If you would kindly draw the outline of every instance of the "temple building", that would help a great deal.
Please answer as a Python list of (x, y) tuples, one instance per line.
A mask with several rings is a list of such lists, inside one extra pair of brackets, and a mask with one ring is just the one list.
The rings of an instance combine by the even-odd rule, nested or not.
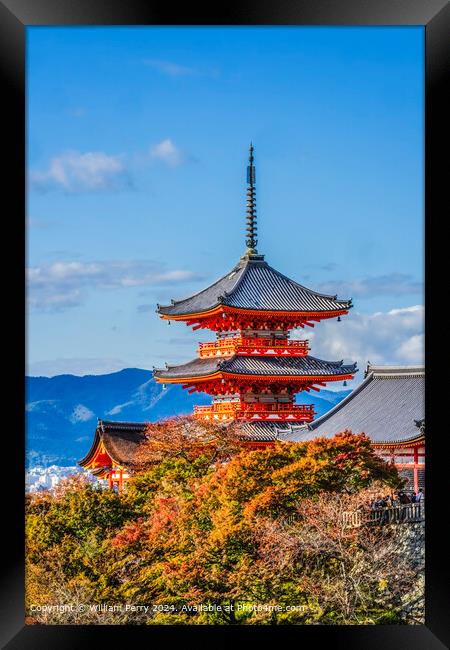
[[(305, 441), (321, 436), (331, 437), (345, 430), (367, 434), (378, 453), (395, 464), (414, 490), (423, 487), (425, 463), (424, 396), (424, 369), (420, 367), (379, 367), (368, 365), (364, 381), (347, 397), (323, 416), (315, 420), (313, 404), (296, 402), (296, 395), (318, 391), (330, 382), (347, 384), (357, 371), (356, 364), (323, 360), (311, 355), (307, 339), (291, 338), (291, 330), (314, 326), (326, 319), (341, 319), (352, 307), (351, 301), (316, 292), (287, 277), (269, 265), (257, 248), (255, 177), (253, 150), (251, 145), (247, 172), (247, 232), (245, 253), (231, 271), (203, 290), (182, 300), (173, 300), (169, 306), (157, 305), (157, 312), (163, 320), (183, 322), (195, 330), (204, 329), (215, 333), (215, 340), (200, 343), (196, 357), (187, 363), (154, 370), (153, 377), (161, 384), (179, 384), (191, 393), (204, 392), (211, 396), (211, 405), (195, 406), (193, 416), (201, 420), (226, 424), (239, 422), (242, 443), (251, 448), (273, 444), (276, 440), (288, 442)], [(108, 485), (120, 490), (139, 465), (139, 447), (146, 439), (146, 423), (118, 422), (99, 420), (91, 449), (79, 463)]]
[(247, 223), (246, 252), (232, 270), (208, 287), (194, 295), (166, 306), (159, 305), (157, 310), (161, 318), (171, 321), (180, 321), (196, 329), (209, 329), (216, 333), (216, 341), (200, 343), (197, 357), (188, 363), (154, 370), (155, 380), (163, 384), (178, 383), (190, 392), (205, 392), (213, 397), (211, 405), (194, 407), (195, 418), (225, 422), (237, 420), (242, 423), (243, 438), (252, 443), (269, 443), (289, 432), (291, 423), (307, 423), (312, 421), (315, 413), (312, 405), (295, 403), (295, 393), (317, 391), (329, 382), (345, 382), (353, 378), (357, 364), (344, 365), (343, 361), (326, 361), (309, 355), (309, 341), (292, 339), (289, 332), (295, 328), (313, 327), (322, 320), (333, 318), (340, 320), (352, 306), (350, 300), (340, 300), (335, 296), (321, 294), (303, 286), (271, 267), (257, 249), (257, 234), (255, 180), (255, 169), (251, 145), (247, 172)]
[(375, 450), (388, 462), (393, 462), (399, 471), (400, 476), (407, 481), (406, 488), (417, 492), (419, 488), (424, 489), (425, 475), (425, 370), (423, 366), (375, 366), (368, 364), (363, 382), (353, 391), (333, 408), (315, 421), (304, 425), (291, 425), (291, 433), (284, 439), (299, 442), (308, 441), (318, 437), (331, 437), (347, 429), (356, 434), (363, 432), (369, 437)]
[(92, 445), (85, 457), (77, 463), (87, 470), (100, 481), (104, 481), (109, 487), (121, 491), (126, 481), (128, 481), (133, 472), (139, 468), (140, 464), (137, 457), (140, 445), (146, 440), (145, 431), (148, 423), (118, 422), (107, 421), (98, 419)]

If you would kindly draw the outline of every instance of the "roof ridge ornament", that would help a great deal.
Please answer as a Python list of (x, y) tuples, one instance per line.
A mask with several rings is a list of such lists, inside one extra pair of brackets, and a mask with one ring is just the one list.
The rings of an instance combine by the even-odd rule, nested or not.
[(263, 259), (263, 256), (258, 256), (257, 245), (257, 227), (256, 204), (256, 191), (255, 187), (256, 177), (253, 152), (254, 148), (251, 142), (250, 144), (249, 151), (249, 164), (247, 167), (247, 185), (246, 234), (246, 240), (247, 249), (244, 257), (249, 258), (255, 257)]

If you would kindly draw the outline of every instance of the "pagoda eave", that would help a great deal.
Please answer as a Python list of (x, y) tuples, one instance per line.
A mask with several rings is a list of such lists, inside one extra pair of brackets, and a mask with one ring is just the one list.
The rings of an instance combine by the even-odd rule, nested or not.
[(257, 375), (237, 373), (221, 372), (213, 374), (200, 376), (170, 377), (158, 376), (155, 372), (154, 379), (159, 383), (184, 384), (187, 386), (219, 380), (230, 380), (230, 379), (254, 382), (277, 382), (314, 383), (322, 383), (322, 386), (329, 382), (349, 380), (353, 379), (353, 374), (325, 375)]
[(214, 373), (209, 375), (201, 376), (172, 377), (158, 376), (157, 372), (154, 372), (153, 377), (157, 383), (168, 384), (186, 384), (190, 385), (194, 382), (195, 383), (208, 382), (223, 378), (223, 373)]
[(372, 446), (375, 448), (382, 449), (405, 448), (419, 446), (425, 443), (425, 435), (423, 434), (413, 439), (397, 441), (376, 442), (372, 442)]
[(186, 322), (187, 325), (196, 325), (202, 327), (210, 327), (210, 321), (216, 316), (222, 318), (237, 316), (250, 316), (260, 318), (285, 320), (287, 322), (303, 323), (309, 325), (309, 321), (321, 322), (320, 320), (328, 319), (346, 315), (351, 307), (351, 305), (345, 308), (335, 310), (315, 311), (288, 311), (276, 310), (250, 309), (231, 307), (221, 304), (209, 310), (183, 314), (172, 314), (160, 313), (160, 318), (164, 320)]

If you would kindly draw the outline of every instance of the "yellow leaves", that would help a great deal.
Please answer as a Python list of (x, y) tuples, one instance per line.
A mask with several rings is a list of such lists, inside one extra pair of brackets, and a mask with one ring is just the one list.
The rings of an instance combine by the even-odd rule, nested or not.
[(302, 481), (310, 484), (313, 483), (318, 472), (327, 465), (326, 459), (320, 460), (307, 456), (295, 462), (293, 462), (273, 472), (272, 477), (277, 482), (285, 482), (291, 480)]
[[(346, 561), (350, 563), (356, 555), (350, 534), (344, 535), (339, 519), (342, 508), (359, 505), (350, 501), (366, 483), (389, 476), (385, 465), (375, 458), (366, 437), (345, 432), (332, 439), (320, 439), (307, 443), (277, 443), (273, 447), (251, 451), (244, 448), (221, 456), (227, 444), (220, 430), (180, 421), (152, 424), (153, 447), (161, 456), (131, 481), (126, 494), (121, 497), (110, 491), (96, 491), (89, 487), (75, 486), (57, 495), (27, 500), (28, 568), (28, 598), (51, 598), (57, 587), (80, 598), (89, 592), (96, 601), (120, 599), (133, 602), (223, 601), (232, 599), (243, 602), (304, 602), (307, 597), (332, 600), (340, 577), (342, 560), (334, 558), (343, 544), (347, 550)], [(323, 610), (309, 610), (308, 614), (283, 613), (278, 616), (277, 623), (303, 622), (329, 616), (329, 608), (323, 604)], [(157, 616), (152, 622), (169, 620), (189, 623), (212, 622), (206, 615), (184, 616)], [(270, 615), (258, 614), (230, 622), (271, 623)], [(382, 575), (373, 589), (383, 591), (386, 586)], [(219, 623), (229, 623), (231, 619), (218, 618)]]
[(243, 511), (246, 518), (251, 518), (258, 514), (274, 511), (281, 505), (286, 497), (286, 489), (281, 486), (272, 486), (267, 487), (247, 503)]
[(233, 533), (236, 527), (236, 524), (239, 519), (234, 515), (230, 509), (226, 508), (221, 508), (221, 509), (212, 514), (211, 519), (213, 527), (211, 532), (208, 537), (209, 541), (213, 544), (218, 541), (224, 541), (229, 535)]

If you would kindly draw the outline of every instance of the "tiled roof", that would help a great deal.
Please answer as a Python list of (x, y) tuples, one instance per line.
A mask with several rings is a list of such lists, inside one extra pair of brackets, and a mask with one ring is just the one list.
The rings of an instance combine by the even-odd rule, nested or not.
[(219, 372), (247, 375), (263, 375), (286, 376), (336, 376), (352, 374), (356, 372), (356, 364), (344, 365), (342, 361), (324, 361), (311, 356), (297, 357), (249, 357), (236, 355), (223, 361), (213, 358), (197, 358), (185, 364), (174, 366), (169, 366), (166, 370), (160, 369), (154, 370), (154, 376), (159, 379), (173, 379), (185, 377), (204, 377)]
[(205, 376), (213, 374), (219, 370), (220, 361), (216, 358), (196, 358), (186, 363), (173, 366), (167, 366), (167, 369), (153, 369), (153, 376), (158, 379), (197, 376)]
[(291, 433), (291, 429), (288, 424), (281, 423), (276, 426), (270, 422), (244, 422), (240, 424), (240, 429), (242, 432), (241, 440), (245, 441), (266, 442), (270, 442), (278, 440), (283, 440), (285, 436)]
[(226, 372), (241, 374), (268, 375), (272, 375), (313, 376), (318, 375), (330, 376), (352, 374), (356, 372), (356, 363), (344, 366), (343, 361), (325, 361), (311, 356), (297, 357), (255, 357), (235, 356), (223, 365), (221, 369)]
[(231, 271), (207, 288), (192, 296), (182, 300), (174, 301), (168, 306), (158, 306), (158, 312), (163, 315), (181, 315), (199, 313), (210, 310), (221, 304), (226, 306), (252, 310), (269, 311), (322, 312), (345, 310), (351, 308), (351, 300), (337, 300), (336, 296), (323, 295), (307, 288), (288, 278), (271, 267), (263, 260), (263, 256), (258, 256), (258, 260), (247, 257), (243, 258)]
[[(354, 433), (364, 432), (376, 443), (406, 442), (424, 434), (424, 367), (379, 367), (369, 366), (366, 372), (366, 378), (360, 386), (335, 407), (309, 425), (294, 425), (290, 423), (250, 422), (241, 422), (242, 440), (261, 442), (269, 442), (277, 440), (299, 442), (311, 440), (319, 436), (331, 437), (347, 428)], [(94, 452), (99, 440), (103, 441), (108, 452), (115, 461), (127, 467), (136, 466), (135, 457), (138, 448), (146, 438), (144, 433), (148, 423), (118, 422), (99, 420), (93, 445), (84, 459), (79, 462), (80, 466), (86, 464)], [(204, 359), (211, 364), (217, 364), (217, 360)]]
[(418, 427), (424, 419), (424, 397), (425, 371), (423, 366), (411, 366), (407, 367), (397, 366), (384, 367), (380, 366), (368, 366), (365, 381), (336, 406), (318, 419), (307, 425), (298, 425), (290, 424), (291, 432), (287, 439), (294, 441), (307, 441), (321, 436), (330, 437), (347, 429), (355, 433), (366, 433), (374, 443), (387, 443), (406, 442), (417, 438), (424, 433), (424, 426)]
[(102, 420), (98, 419), (94, 440), (91, 448), (85, 457), (77, 463), (83, 466), (88, 463), (96, 449), (100, 441), (102, 441), (108, 454), (120, 465), (131, 466), (138, 464), (135, 459), (136, 453), (140, 445), (146, 440), (145, 430), (149, 423), (121, 422), (117, 422)]

